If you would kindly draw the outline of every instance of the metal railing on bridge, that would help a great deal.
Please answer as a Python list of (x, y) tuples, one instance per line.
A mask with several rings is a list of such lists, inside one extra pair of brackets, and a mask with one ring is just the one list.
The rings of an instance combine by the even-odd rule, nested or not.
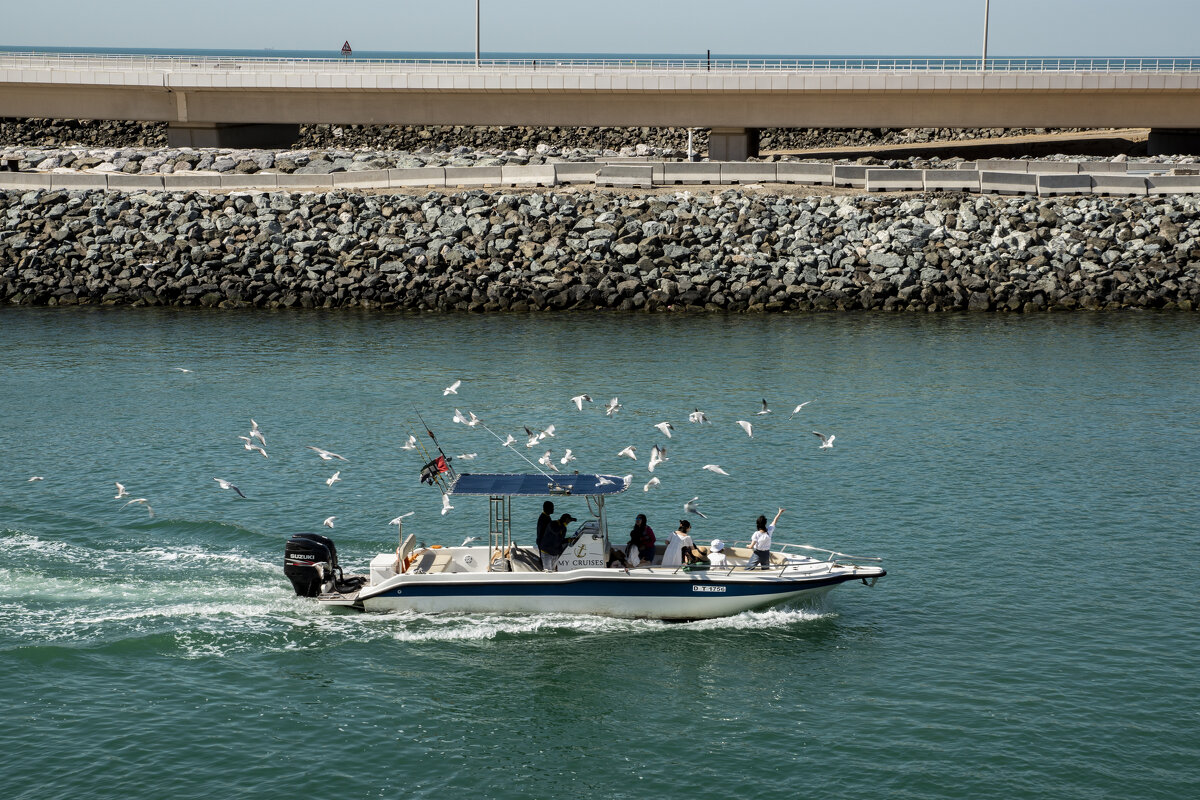
[[(821, 73), (840, 72), (907, 73), (979, 73), (983, 66), (978, 57), (834, 57), (786, 59), (778, 58), (661, 58), (657, 57), (569, 58), (485, 58), (477, 64), (474, 59), (415, 59), (313, 58), (217, 56), (206, 57), (123, 54), (74, 54), (70, 53), (0, 52), (0, 68), (90, 71), (134, 70), (141, 71), (203, 71), (384, 73), (407, 72), (530, 72), (540, 70), (589, 72), (756, 73)], [(1200, 73), (1200, 58), (1174, 57), (1039, 57), (1035, 58), (989, 58), (986, 73)]]

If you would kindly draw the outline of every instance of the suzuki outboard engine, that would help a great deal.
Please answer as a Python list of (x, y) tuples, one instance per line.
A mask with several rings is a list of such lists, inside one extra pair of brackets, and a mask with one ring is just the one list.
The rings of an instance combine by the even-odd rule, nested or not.
[(332, 540), (319, 534), (295, 534), (285, 544), (284, 569), (285, 576), (290, 580), (298, 596), (307, 597), (315, 597), (319, 594), (335, 591), (337, 587), (336, 572), (341, 572), (337, 562), (336, 548)]

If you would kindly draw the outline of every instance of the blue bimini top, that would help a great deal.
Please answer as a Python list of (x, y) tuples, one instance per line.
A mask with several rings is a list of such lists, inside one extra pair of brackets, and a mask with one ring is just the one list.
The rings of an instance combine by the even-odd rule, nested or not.
[(539, 474), (476, 474), (464, 473), (457, 476), (450, 485), (448, 494), (463, 495), (506, 496), (594, 496), (620, 493), (628, 488), (623, 477), (593, 474), (570, 474), (546, 476)]

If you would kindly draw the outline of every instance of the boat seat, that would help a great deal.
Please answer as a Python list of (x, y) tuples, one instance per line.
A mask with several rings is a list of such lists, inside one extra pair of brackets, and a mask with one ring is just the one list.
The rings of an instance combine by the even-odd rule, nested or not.
[(447, 569), (452, 563), (453, 559), (449, 550), (442, 548), (437, 549), (427, 549), (416, 556), (410, 567), (409, 572), (426, 573), (444, 573), (452, 570)]

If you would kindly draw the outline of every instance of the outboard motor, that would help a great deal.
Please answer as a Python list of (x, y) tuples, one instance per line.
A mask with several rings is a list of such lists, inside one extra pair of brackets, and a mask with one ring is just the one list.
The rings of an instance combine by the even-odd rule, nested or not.
[(321, 593), (334, 591), (336, 587), (336, 579), (335, 572), (339, 571), (335, 546), (332, 540), (319, 534), (295, 534), (285, 544), (284, 569), (285, 576), (290, 580), (298, 596), (307, 597), (315, 597)]

